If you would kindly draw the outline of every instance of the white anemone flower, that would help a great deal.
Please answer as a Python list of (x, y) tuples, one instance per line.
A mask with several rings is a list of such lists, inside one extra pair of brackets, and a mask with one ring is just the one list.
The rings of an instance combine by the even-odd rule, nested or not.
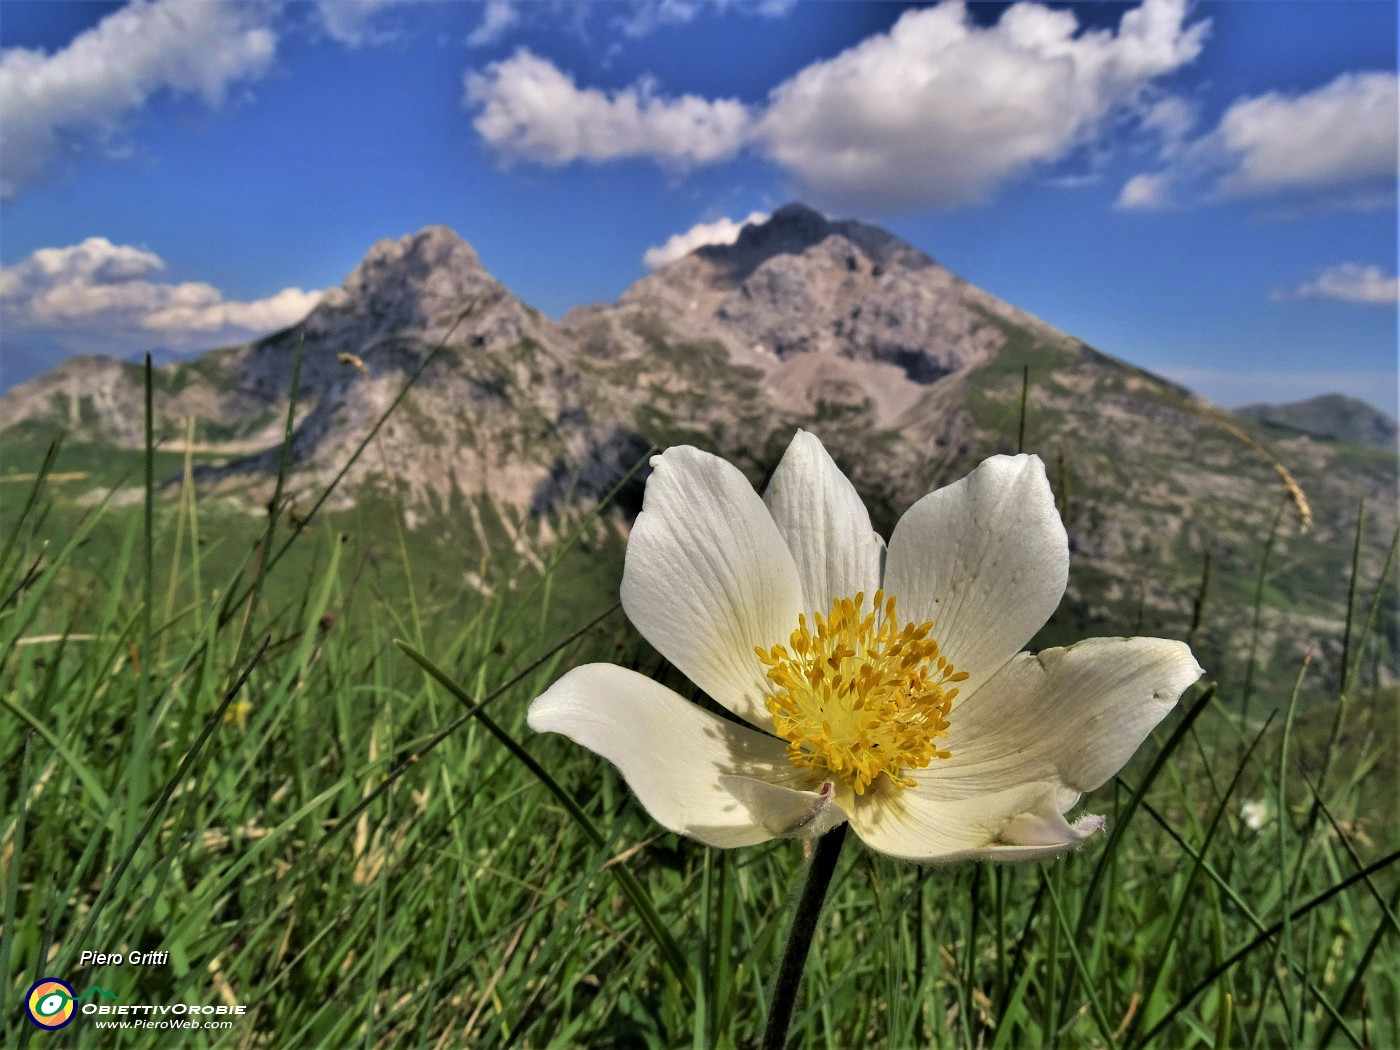
[(896, 857), (933, 862), (975, 858), (1026, 860), (1051, 856), (1075, 846), (1104, 825), (1100, 816), (1064, 817), (1081, 797), (1112, 777), (1202, 672), (1185, 643), (1153, 638), (1097, 638), (1035, 654), (1020, 651), (1060, 604), (1068, 578), (1068, 543), (1040, 458), (1030, 455), (990, 457), (966, 477), (917, 501), (899, 521), (886, 549), (854, 488), (814, 435), (798, 431), (761, 499), (735, 466), (693, 447), (678, 446), (657, 457), (628, 545), (621, 594), (627, 616), (661, 654), (738, 720), (714, 715), (644, 675), (607, 663), (572, 669), (531, 705), (527, 721), (535, 731), (560, 733), (614, 763), (649, 814), (665, 828), (717, 847), (739, 847), (785, 836), (815, 837), (845, 821), (870, 848)]

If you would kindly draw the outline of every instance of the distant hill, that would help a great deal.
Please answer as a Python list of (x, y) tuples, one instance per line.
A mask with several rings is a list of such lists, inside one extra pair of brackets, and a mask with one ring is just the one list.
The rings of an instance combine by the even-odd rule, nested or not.
[(1234, 410), (1238, 417), (1254, 421), (1276, 430), (1293, 431), (1328, 441), (1342, 441), (1393, 452), (1397, 446), (1397, 421), (1364, 401), (1337, 394), (1326, 394), (1302, 401), (1279, 405), (1253, 404)]
[[(963, 280), (885, 230), (790, 204), (742, 232), (735, 245), (703, 247), (636, 282), (616, 303), (578, 308), (556, 323), (513, 297), (455, 232), (440, 226), (376, 244), (343, 284), (299, 325), (263, 339), (155, 370), (156, 432), (167, 451), (180, 451), (192, 425), (198, 479), (207, 492), (258, 512), (272, 495), (297, 348), (304, 354), (286, 494), (303, 507), (332, 479), (430, 352), (433, 360), (345, 480), (339, 505), (391, 490), (410, 511), (410, 525), (462, 533), (480, 552), (503, 533), (520, 544), (524, 523), (577, 519), (651, 448), (687, 441), (726, 455), (761, 485), (798, 425), (817, 432), (862, 492), (886, 535), (902, 509), (992, 453), (1017, 450), (1023, 375), (1028, 378), (1023, 447), (1044, 457), (1070, 534), (1073, 553), (1069, 600), (1042, 641), (1050, 643), (1134, 625), (1144, 633), (1187, 634), (1207, 555), (1211, 560), (1210, 591), (1194, 642), (1203, 665), (1218, 675), (1247, 661), (1259, 560), (1275, 520), (1279, 523), (1259, 621), (1261, 675), (1287, 681), (1310, 650), (1314, 677), (1336, 679), (1358, 502), (1368, 505), (1361, 562), (1366, 581), (1375, 581), (1396, 525), (1396, 455), (1345, 441), (1317, 440), (1302, 426), (1242, 421), (1180, 387), (1101, 352)], [(62, 429), (89, 450), (142, 446), (142, 379), (139, 367), (105, 358), (79, 358), (0, 396), (1, 441), (34, 449), (42, 435)], [(1306, 495), (1315, 525), (1306, 531), (1275, 465), (1283, 462)], [(602, 527), (624, 531), (637, 502), (634, 486)], [(1392, 655), (1400, 628), (1388, 607), (1380, 625)]]

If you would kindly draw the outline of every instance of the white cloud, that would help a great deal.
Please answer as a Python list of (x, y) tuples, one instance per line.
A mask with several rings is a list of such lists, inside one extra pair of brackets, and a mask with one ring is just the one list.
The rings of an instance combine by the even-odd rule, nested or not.
[(1238, 158), (1237, 166), (1222, 181), (1221, 190), (1228, 195), (1252, 195), (1285, 189), (1324, 187), (1394, 176), (1396, 168), (1397, 130), (1400, 108), (1397, 104), (1397, 78), (1393, 73), (1345, 74), (1316, 91), (1292, 98), (1275, 93), (1234, 103), (1225, 114), (1218, 130), (1225, 151)]
[(0, 164), (0, 199), (9, 199), (39, 179), (59, 156), (91, 140), (106, 146), (120, 130), (123, 121), (160, 91), (195, 94), (211, 106), (220, 104), (232, 83), (263, 74), (273, 57), (278, 39), (267, 24), (270, 8), (218, 0), (133, 0), (52, 54), (24, 47), (0, 50), (0, 110), (4, 115), (4, 149)]
[(1173, 202), (1298, 194), (1344, 204), (1348, 199), (1372, 206), (1393, 201), (1400, 102), (1395, 73), (1350, 72), (1310, 92), (1289, 96), (1276, 92), (1237, 100), (1229, 107), (1214, 130), (1164, 156), (1167, 166), (1150, 177), (1162, 191), (1146, 199), (1132, 187), (1145, 176), (1135, 176), (1125, 187), (1119, 202), (1122, 207), (1160, 207)]
[(1117, 201), (1117, 206), (1126, 209), (1155, 209), (1167, 206), (1169, 200), (1170, 184), (1168, 177), (1160, 174), (1141, 173), (1134, 176), (1123, 186)]
[(649, 248), (643, 256), (643, 263), (651, 270), (681, 258), (702, 245), (727, 245), (735, 243), (744, 225), (764, 223), (769, 216), (765, 213), (754, 211), (742, 220), (737, 222), (726, 217), (707, 223), (700, 223), (683, 232), (673, 235), (662, 245)]
[(375, 25), (379, 13), (384, 9), (403, 0), (317, 0), (317, 10), (322, 25), (331, 38), (351, 48), (381, 42), (391, 35)]
[(192, 348), (209, 345), (211, 341), (248, 338), (298, 322), (318, 303), (321, 293), (287, 288), (268, 298), (247, 302), (228, 300), (212, 285), (197, 282), (165, 283), (151, 279), (166, 268), (159, 256), (140, 248), (114, 244), (103, 237), (91, 237), (76, 246), (40, 249), (13, 266), (0, 268), (0, 311), (7, 327), (40, 332), (79, 351), (105, 347), (117, 352), (155, 339), (166, 347)]
[(769, 154), (797, 177), (803, 188), (824, 199), (898, 208), (953, 205), (984, 199), (999, 185), (1036, 165), (1057, 160), (1093, 139), (1110, 116), (1135, 105), (1150, 82), (1194, 59), (1201, 49), (1207, 23), (1185, 26), (1185, 0), (1149, 0), (1124, 14), (1116, 33), (1100, 30), (1081, 32), (1073, 13), (1023, 2), (1008, 9), (996, 25), (982, 29), (971, 22), (961, 0), (950, 0), (934, 8), (905, 13), (887, 34), (875, 35), (832, 59), (808, 67), (774, 90), (759, 132)]
[(1147, 105), (1141, 117), (1141, 124), (1143, 128), (1156, 134), (1159, 140), (1159, 153), (1164, 158), (1170, 158), (1180, 153), (1198, 119), (1197, 107), (1190, 101), (1177, 95), (1164, 95)]
[(192, 295), (172, 295), (167, 305), (140, 318), (143, 327), (182, 339), (214, 332), (241, 330), (248, 334), (260, 334), (286, 327), (303, 319), (319, 301), (322, 293), (303, 291), (297, 288), (286, 288), (269, 298), (247, 302), (226, 301), (216, 289), (204, 284), (184, 284), (175, 287), (175, 291), (192, 290)]
[[(1123, 15), (1117, 30), (1081, 30), (1073, 13), (1024, 2), (1012, 7), (990, 28), (974, 25), (962, 0), (947, 0), (937, 7), (905, 13), (889, 32), (871, 37), (831, 59), (812, 64), (772, 90), (766, 106), (751, 111), (738, 101), (661, 97), (649, 81), (611, 94), (581, 87), (551, 64), (525, 51), (468, 79), (467, 105), (478, 110), (475, 128), (500, 155), (552, 165), (646, 155), (677, 168), (727, 160), (748, 144), (793, 174), (801, 189), (825, 201), (871, 210), (960, 204), (985, 198), (1002, 183), (1091, 143), (1116, 115), (1152, 115), (1146, 94), (1155, 80), (1192, 60), (1200, 51), (1208, 23), (1186, 24), (1186, 0), (1148, 0)], [(1158, 110), (1159, 133), (1180, 122), (1182, 114)]]
[(496, 42), (510, 29), (520, 22), (520, 15), (515, 0), (487, 0), (480, 24), (466, 39), (469, 46), (485, 46)]
[(728, 159), (738, 151), (748, 133), (750, 118), (745, 106), (734, 100), (709, 101), (692, 95), (669, 99), (658, 97), (650, 80), (610, 93), (578, 87), (573, 80), (549, 62), (522, 48), (510, 58), (487, 66), (484, 72), (465, 76), (465, 104), (480, 108), (473, 127), (501, 155), (510, 159), (525, 159), (548, 165), (562, 165), (577, 160), (600, 162), (647, 155), (669, 166), (683, 168)]
[(1394, 306), (1400, 299), (1400, 277), (1385, 274), (1381, 267), (1348, 262), (1329, 267), (1314, 279), (1289, 292), (1278, 294), (1276, 298), (1310, 300), (1330, 300), (1357, 304)]
[(627, 15), (616, 19), (615, 23), (625, 34), (635, 37), (644, 36), (663, 26), (689, 23), (706, 10), (721, 13), (732, 11), (741, 14), (772, 18), (783, 17), (795, 7), (799, 0), (634, 0)]

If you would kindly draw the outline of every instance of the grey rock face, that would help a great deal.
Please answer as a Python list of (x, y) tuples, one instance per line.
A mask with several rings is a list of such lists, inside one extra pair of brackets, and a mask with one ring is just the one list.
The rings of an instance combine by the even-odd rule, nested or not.
[[(225, 456), (200, 468), (199, 477), (210, 488), (258, 505), (270, 494), (298, 358), (300, 364), (289, 490), (303, 501), (330, 482), (398, 398), (410, 376), (425, 369), (343, 481), (342, 504), (366, 486), (399, 492), (409, 503), (442, 508), (459, 496), (484, 496), (504, 506), (527, 510), (557, 459), (585, 455), (591, 431), (579, 375), (559, 355), (569, 342), (551, 322), (523, 305), (483, 268), (473, 248), (446, 227), (431, 227), (411, 236), (378, 242), (348, 277), (300, 324), (264, 339), (155, 370), (156, 431), (166, 449), (183, 448), (184, 418), (195, 417), (197, 451)], [(77, 359), (0, 398), (0, 417), (8, 425), (39, 419), (67, 426), (81, 439), (139, 448), (143, 439), (143, 382), (140, 367), (109, 359)]]
[[(495, 301), (509, 296), (505, 289), (482, 267), (474, 249), (447, 227), (434, 226), (398, 240), (379, 240), (347, 278), (342, 288), (328, 295), (327, 302), (315, 309), (305, 324), (307, 337), (323, 338), (340, 336), (357, 345), (389, 336), (412, 334), (426, 337), (440, 331), (471, 301)], [(518, 336), (520, 332), (503, 329), (496, 337)]]
[(829, 221), (808, 207), (794, 204), (780, 209), (765, 224), (745, 226), (734, 245), (703, 247), (631, 286), (612, 311), (594, 311), (588, 315), (595, 329), (601, 319), (614, 325), (614, 341), (627, 339), (621, 331), (647, 317), (666, 328), (677, 341), (719, 343), (735, 363), (760, 371), (777, 410), (798, 415), (814, 413), (822, 404), (869, 405), (878, 423), (895, 424), (938, 381), (963, 375), (986, 363), (1005, 341), (1000, 322), (1010, 321), (1057, 342), (1068, 338), (963, 281), (925, 255), (882, 230), (854, 221)]

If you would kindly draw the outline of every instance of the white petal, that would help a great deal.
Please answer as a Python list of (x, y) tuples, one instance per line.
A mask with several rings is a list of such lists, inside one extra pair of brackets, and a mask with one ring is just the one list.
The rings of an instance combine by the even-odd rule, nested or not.
[(951, 800), (1000, 791), (1022, 783), (1047, 782), (1059, 786), (1061, 812), (1109, 779), (1128, 761), (1149, 733), (1176, 705), (1181, 693), (1202, 674), (1189, 648), (1181, 642), (1150, 638), (1104, 638), (1084, 640), (1070, 647), (1019, 654), (951, 715), (948, 738), (940, 742), (952, 755), (912, 774), (920, 783), (910, 791), (931, 799)]
[(1061, 849), (1079, 842), (1105, 827), (1106, 821), (1102, 816), (1086, 814), (1071, 825), (1066, 821), (1052, 796), (1040, 810), (1023, 813), (1014, 818), (1001, 831), (1001, 840), (1010, 845), (1025, 847), (1048, 847), (1057, 852)]
[(720, 848), (748, 845), (787, 835), (806, 836), (818, 835), (846, 818), (829, 789), (812, 791), (787, 786), (805, 784), (805, 774), (788, 763), (783, 742), (712, 715), (641, 674), (610, 664), (588, 664), (570, 671), (531, 704), (527, 723), (537, 732), (558, 732), (615, 764), (649, 815), (668, 829)]
[(887, 592), (897, 596), (900, 621), (934, 621), (934, 633), (949, 661), (969, 674), (957, 702), (962, 705), (1008, 660), (1020, 651), (1056, 608), (1064, 593), (1068, 570), (1068, 539), (1057, 511), (1042, 462), (1034, 455), (990, 457), (968, 476), (919, 500), (899, 521), (890, 540), (884, 583)]
[(763, 498), (795, 561), (802, 584), (805, 612), (829, 612), (834, 598), (850, 598), (863, 591), (869, 600), (879, 587), (884, 544), (872, 528), (866, 508), (854, 488), (814, 434), (799, 430), (776, 468)]
[(646, 485), (643, 509), (633, 528), (627, 548), (621, 594), (626, 613), (643, 636), (693, 682), (734, 713), (767, 729), (773, 722), (763, 703), (768, 683), (753, 649), (787, 642), (802, 610), (801, 584), (791, 555), (763, 502), (738, 469), (723, 460), (688, 446), (677, 446), (652, 460), (654, 471)]
[[(793, 837), (816, 838), (847, 820), (846, 812), (836, 801), (836, 785), (828, 780), (815, 791), (785, 787), (769, 781), (739, 776), (723, 776), (721, 784), (760, 817), (762, 826), (775, 837)], [(792, 781), (799, 784), (805, 777)]]
[(960, 799), (936, 800), (890, 786), (887, 782), (877, 782), (878, 787), (859, 797), (850, 812), (850, 824), (860, 838), (873, 849), (905, 860), (947, 862), (967, 859), (1030, 860), (1053, 856), (1074, 846), (1102, 827), (1102, 819), (1090, 816), (1070, 825), (1059, 813), (1054, 787), (1042, 784), (1025, 784), (996, 793)]

